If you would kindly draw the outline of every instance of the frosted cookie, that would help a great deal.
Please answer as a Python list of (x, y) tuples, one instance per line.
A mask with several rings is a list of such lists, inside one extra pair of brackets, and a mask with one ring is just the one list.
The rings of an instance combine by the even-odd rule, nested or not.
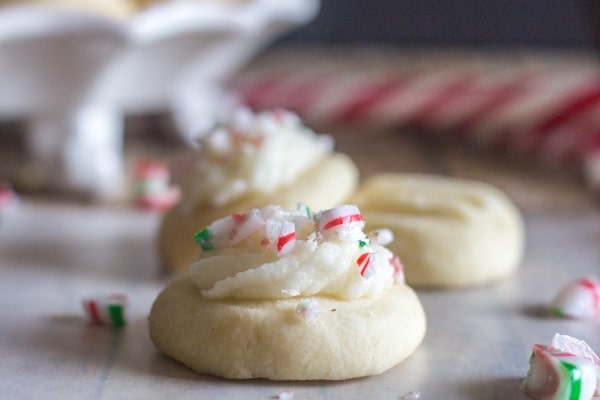
[(360, 207), (367, 221), (367, 229), (371, 230), (386, 227), (393, 231), (396, 239), (389, 248), (401, 257), (406, 267), (406, 277), (409, 284), (419, 286), (455, 287), (488, 283), (507, 276), (517, 268), (521, 261), (524, 244), (524, 230), (521, 215), (515, 206), (501, 191), (489, 185), (473, 181), (426, 175), (389, 173), (373, 176), (364, 183), (351, 201)]
[(596, 396), (600, 396), (600, 359), (586, 342), (566, 335), (556, 334), (549, 345), (534, 344), (529, 362), (530, 366), (528, 373), (521, 386), (523, 392), (534, 399), (545, 400), (589, 400)]
[(318, 135), (303, 125), (295, 114), (279, 110), (253, 114), (246, 109), (237, 111), (228, 122), (201, 139), (199, 151), (184, 170), (175, 175), (175, 180), (181, 187), (181, 202), (165, 215), (160, 228), (158, 240), (159, 253), (164, 265), (171, 270), (186, 269), (197, 257), (200, 251), (192, 238), (199, 226), (205, 226), (223, 216), (271, 204), (279, 204), (286, 208), (295, 208), (299, 202), (310, 204), (317, 209), (329, 208), (342, 203), (354, 192), (358, 181), (358, 170), (349, 157), (333, 151), (333, 139), (326, 135)]
[(199, 372), (234, 379), (263, 378), (275, 380), (340, 380), (382, 373), (412, 354), (424, 337), (426, 324), (424, 312), (416, 293), (404, 283), (402, 265), (397, 257), (382, 244), (392, 239), (390, 232), (383, 231), (364, 234), (362, 217), (356, 206), (341, 206), (315, 214), (305, 208), (295, 212), (288, 212), (277, 206), (269, 206), (242, 214), (232, 215), (216, 221), (196, 234), (196, 240), (204, 250), (188, 272), (167, 286), (154, 302), (149, 319), (151, 339), (162, 352)]

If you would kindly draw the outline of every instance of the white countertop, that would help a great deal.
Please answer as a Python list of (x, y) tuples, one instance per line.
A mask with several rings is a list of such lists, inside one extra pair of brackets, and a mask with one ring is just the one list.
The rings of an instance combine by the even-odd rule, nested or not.
[[(584, 339), (596, 350), (600, 349), (600, 322), (560, 320), (545, 315), (544, 306), (562, 285), (572, 278), (600, 273), (600, 210), (563, 212), (558, 216), (525, 214), (528, 244), (523, 265), (516, 275), (496, 285), (457, 291), (418, 291), (428, 317), (428, 332), (424, 342), (414, 355), (398, 366), (379, 376), (337, 383), (321, 382), (310, 383), (254, 381), (232, 381), (199, 375), (159, 353), (149, 339), (146, 319), (153, 300), (168, 279), (161, 274), (152, 243), (159, 216), (132, 210), (93, 206), (25, 202), (0, 221), (0, 355), (0, 398), (15, 399), (167, 399), (272, 399), (285, 390), (294, 390), (295, 399), (398, 399), (411, 390), (422, 392), (421, 399), (508, 399), (525, 398), (519, 391), (519, 385), (527, 371), (531, 346), (535, 343), (547, 343), (556, 331)], [(128, 324), (121, 330), (89, 325), (81, 306), (81, 299), (89, 294), (119, 292), (129, 296)]]

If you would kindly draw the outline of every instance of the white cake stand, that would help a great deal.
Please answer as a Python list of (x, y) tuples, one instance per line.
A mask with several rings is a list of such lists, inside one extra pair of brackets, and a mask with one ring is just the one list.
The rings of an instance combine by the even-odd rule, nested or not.
[(313, 18), (318, 10), (319, 0), (254, 0), (233, 4), (215, 1), (179, 1), (158, 4), (149, 8), (127, 21), (115, 20), (99, 16), (44, 7), (16, 6), (0, 9), (0, 118), (24, 118), (27, 122), (27, 141), (31, 159), (47, 185), (66, 190), (85, 193), (101, 200), (119, 199), (124, 192), (124, 170), (122, 149), (124, 116), (129, 113), (168, 110), (172, 112), (183, 136), (190, 140), (212, 125), (222, 109), (231, 103), (223, 90), (223, 83), (262, 48), (279, 35)]

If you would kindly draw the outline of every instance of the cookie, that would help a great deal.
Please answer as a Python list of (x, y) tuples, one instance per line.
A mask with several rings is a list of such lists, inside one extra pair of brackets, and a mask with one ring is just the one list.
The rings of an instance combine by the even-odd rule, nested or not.
[(493, 186), (479, 182), (431, 175), (389, 173), (376, 175), (366, 180), (351, 200), (360, 207), (367, 222), (367, 229), (372, 230), (387, 226), (394, 234), (395, 240), (389, 247), (403, 260), (407, 282), (413, 286), (456, 287), (485, 284), (505, 277), (514, 272), (521, 262), (524, 245), (524, 224), (518, 209), (505, 194)]
[(228, 123), (212, 132), (200, 141), (200, 150), (176, 175), (176, 181), (181, 188), (181, 202), (164, 216), (158, 234), (158, 252), (164, 266), (170, 271), (180, 271), (185, 269), (198, 257), (199, 249), (192, 238), (198, 229), (224, 216), (271, 204), (278, 204), (293, 210), (300, 202), (312, 205), (316, 210), (333, 207), (345, 201), (357, 188), (359, 176), (358, 169), (352, 160), (344, 154), (333, 151), (333, 140), (328, 135), (318, 135), (304, 126), (295, 114), (279, 110), (253, 114), (246, 110), (239, 110)]
[(234, 379), (266, 378), (273, 380), (340, 380), (379, 374), (393, 367), (414, 352), (423, 339), (426, 329), (425, 313), (417, 296), (404, 282), (400, 261), (382, 244), (390, 240), (389, 236), (363, 232), (364, 222), (355, 206), (342, 206), (314, 214), (306, 209), (295, 212), (284, 211), (279, 207), (269, 206), (241, 215), (232, 215), (219, 220), (199, 232), (196, 238), (204, 250), (187, 274), (170, 283), (154, 302), (149, 319), (150, 334), (154, 343), (162, 352), (199, 372)]

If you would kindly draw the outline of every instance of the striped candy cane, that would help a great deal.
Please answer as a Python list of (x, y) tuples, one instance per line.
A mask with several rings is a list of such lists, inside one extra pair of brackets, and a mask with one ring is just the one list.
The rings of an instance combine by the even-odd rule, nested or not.
[(121, 327), (125, 325), (125, 313), (127, 302), (126, 296), (119, 294), (114, 294), (114, 295), (90, 297), (82, 300), (82, 305), (93, 323), (99, 325), (105, 325), (109, 324), (117, 327)]
[(386, 68), (374, 68), (370, 65), (351, 59), (329, 60), (325, 59), (309, 67), (300, 60), (296, 62), (280, 63), (273, 67), (252, 71), (241, 77), (236, 86), (243, 100), (254, 109), (282, 107), (291, 109), (312, 123), (327, 124), (358, 124), (385, 127), (417, 127), (427, 131), (444, 133), (483, 146), (502, 149), (512, 153), (557, 165), (576, 165), (582, 170), (590, 188), (600, 192), (600, 86), (599, 69), (596, 65), (588, 63), (561, 65), (551, 61), (509, 63), (481, 58), (464, 62), (448, 62), (442, 67), (429, 67), (446, 60), (429, 57), (413, 63), (404, 59), (391, 64)]

